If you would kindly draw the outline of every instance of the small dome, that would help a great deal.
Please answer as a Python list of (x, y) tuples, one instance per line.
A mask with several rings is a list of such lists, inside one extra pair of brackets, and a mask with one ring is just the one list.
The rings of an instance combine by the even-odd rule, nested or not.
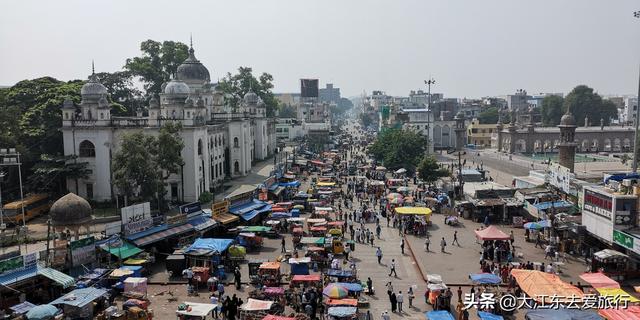
[(245, 94), (244, 99), (245, 103), (251, 105), (257, 104), (259, 102), (259, 98), (258, 95), (251, 90)]
[(164, 92), (166, 94), (172, 94), (187, 95), (191, 92), (189, 88), (183, 81), (174, 79), (169, 82), (165, 87)]
[(154, 94), (149, 101), (149, 108), (151, 109), (155, 108), (159, 108), (159, 103)]
[(568, 114), (564, 114), (561, 118), (560, 125), (567, 126), (574, 126), (576, 123), (574, 116), (570, 113), (566, 113)]
[(104, 95), (108, 94), (108, 92), (105, 86), (98, 82), (98, 81), (95, 75), (91, 75), (88, 82), (83, 85), (81, 89), (81, 95)]
[(68, 193), (68, 194), (60, 198), (51, 206), (50, 210), (51, 222), (53, 226), (66, 226), (81, 225), (89, 223), (92, 219), (92, 209), (89, 203), (81, 197), (73, 193)]
[(176, 78), (180, 80), (187, 81), (210, 81), (210, 74), (208, 70), (200, 61), (196, 59), (192, 46), (189, 50), (189, 56), (182, 64), (178, 66), (176, 74)]
[(73, 101), (67, 96), (64, 101), (63, 104), (63, 108), (66, 109), (74, 109), (75, 107)]

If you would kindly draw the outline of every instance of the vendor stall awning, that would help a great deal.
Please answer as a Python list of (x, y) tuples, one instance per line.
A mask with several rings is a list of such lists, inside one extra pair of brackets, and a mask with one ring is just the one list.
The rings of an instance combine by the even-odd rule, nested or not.
[(216, 226), (217, 222), (214, 220), (208, 217), (200, 215), (195, 217), (188, 220), (189, 224), (190, 224), (194, 227), (196, 231), (205, 231), (210, 229)]
[(359, 300), (350, 298), (340, 299), (329, 299), (331, 298), (327, 299), (325, 303), (330, 306), (357, 306), (358, 301)]
[(579, 276), (580, 278), (588, 283), (593, 287), (597, 289), (600, 288), (621, 288), (618, 282), (608, 277), (605, 274), (598, 272), (594, 273), (584, 273)]
[(186, 224), (178, 226), (159, 232), (137, 239), (133, 241), (136, 246), (143, 246), (157, 242), (170, 237), (186, 233), (195, 230), (191, 224)]
[(107, 290), (90, 287), (86, 288), (76, 289), (53, 301), (49, 304), (58, 305), (62, 304), (71, 306), (81, 308), (92, 302), (98, 298), (107, 294)]
[(297, 181), (287, 182), (282, 182), (278, 184), (282, 187), (299, 187), (301, 183), (299, 182), (301, 181), (295, 180)]
[(449, 311), (441, 310), (432, 310), (434, 311), (429, 311), (425, 313), (425, 316), (427, 320), (454, 320), (454, 318)]
[(297, 281), (302, 282), (309, 282), (320, 281), (321, 278), (319, 274), (313, 274), (311, 275), (294, 275), (292, 279), (290, 280), (293, 282)]
[(510, 236), (500, 230), (496, 227), (494, 226), (490, 226), (486, 228), (481, 230), (477, 230), (475, 231), (476, 235), (476, 237), (480, 239), (481, 240), (509, 240)]
[(272, 190), (270, 190), (275, 196), (279, 196), (281, 192), (286, 188), (282, 186), (278, 186)]
[(200, 317), (203, 319), (213, 311), (218, 305), (207, 303), (183, 302), (188, 308), (184, 310), (176, 310), (176, 314), (194, 317)]
[(205, 238), (199, 238), (194, 241), (194, 243), (185, 250), (185, 253), (189, 253), (193, 251), (200, 250), (207, 250), (211, 252), (217, 252), (221, 253), (228, 249), (231, 244), (233, 243), (233, 239), (227, 239)]
[(0, 276), (0, 286), (10, 286), (16, 283), (39, 275), (47, 278), (59, 284), (64, 288), (72, 286), (75, 282), (73, 278), (61, 272), (54, 269), (37, 266), (33, 266), (22, 270), (8, 273), (4, 275)]
[(430, 215), (432, 211), (431, 209), (424, 207), (399, 207), (395, 209), (396, 213), (403, 215)]
[(610, 300), (614, 303), (618, 303), (624, 301), (634, 303), (640, 302), (640, 300), (623, 290), (619, 288), (596, 288), (601, 297), (605, 297)]
[(247, 302), (241, 306), (241, 309), (245, 311), (259, 311), (272, 309), (271, 308), (274, 302), (272, 301), (259, 300), (255, 299), (249, 298)]
[[(630, 306), (625, 309), (621, 308), (617, 308), (599, 309), (598, 314), (610, 320), (640, 320), (640, 306)], [(592, 317), (590, 318), (585, 318), (581, 317), (580, 319), (591, 320), (596, 319)], [(601, 320), (602, 318), (596, 318)]]
[[(576, 319), (585, 320), (605, 320), (594, 311), (571, 309), (537, 309), (527, 311), (526, 315), (526, 319), (533, 320), (561, 319), (578, 320)], [(607, 317), (607, 319), (612, 320), (634, 320), (638, 318), (627, 317), (623, 318)], [(605, 309), (608, 310), (617, 310), (615, 309)]]
[(334, 182), (318, 182), (317, 185), (319, 187), (332, 187), (336, 185), (336, 183)]
[(127, 242), (123, 242), (121, 247), (105, 247), (101, 246), (100, 248), (107, 251), (113, 255), (120, 258), (121, 259), (126, 259), (130, 257), (138, 254), (144, 251), (135, 246)]
[(252, 201), (241, 205), (235, 206), (229, 208), (229, 212), (233, 214), (240, 215), (259, 209), (267, 205), (267, 203), (254, 199)]
[(584, 296), (583, 291), (572, 285), (563, 281), (556, 275), (539, 271), (519, 269), (513, 269), (511, 272), (521, 289), (534, 300), (539, 301), (545, 297), (553, 296), (564, 297), (564, 299), (560, 299), (560, 302), (571, 299), (575, 296), (578, 300)]
[(239, 217), (235, 215), (226, 213), (221, 213), (213, 216), (213, 219), (220, 223), (220, 224), (225, 225), (235, 222), (239, 220)]

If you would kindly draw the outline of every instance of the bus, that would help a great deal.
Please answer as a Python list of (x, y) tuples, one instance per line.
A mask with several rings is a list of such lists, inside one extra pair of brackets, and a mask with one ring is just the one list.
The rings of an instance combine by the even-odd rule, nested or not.
[(17, 225), (22, 223), (22, 206), (24, 206), (24, 217), (26, 221), (28, 221), (36, 217), (49, 211), (51, 204), (48, 194), (33, 194), (26, 197), (21, 201), (19, 200), (5, 204), (3, 207), (3, 214), (5, 223), (9, 223)]

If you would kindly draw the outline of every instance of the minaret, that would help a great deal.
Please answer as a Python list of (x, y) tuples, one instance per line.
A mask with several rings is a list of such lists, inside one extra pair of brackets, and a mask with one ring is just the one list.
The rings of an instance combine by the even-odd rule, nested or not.
[(456, 151), (460, 151), (463, 149), (465, 142), (465, 130), (466, 132), (465, 123), (465, 118), (464, 114), (461, 110), (455, 117), (454, 119), (456, 123), (455, 125), (455, 129), (454, 130), (456, 134), (456, 146), (455, 144)]
[(577, 144), (574, 142), (576, 126), (576, 122), (574, 117), (568, 109), (565, 115), (562, 116), (559, 127), (560, 129), (560, 142), (558, 146), (559, 148), (559, 159), (560, 165), (569, 169), (572, 173), (574, 172), (575, 156), (576, 148)]
[(502, 111), (500, 108), (498, 111), (498, 121), (496, 126), (497, 136), (497, 150), (498, 152), (502, 151), (502, 132), (503, 128), (502, 117)]

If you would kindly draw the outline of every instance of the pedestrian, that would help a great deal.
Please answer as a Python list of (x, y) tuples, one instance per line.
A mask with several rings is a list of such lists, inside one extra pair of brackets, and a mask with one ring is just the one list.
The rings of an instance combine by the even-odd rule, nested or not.
[(547, 258), (549, 258), (553, 259), (552, 247), (551, 245), (547, 245), (545, 248), (545, 258), (543, 259), (547, 260)]
[(539, 232), (537, 233), (536, 234), (535, 248), (538, 248), (539, 245), (542, 249), (542, 243), (540, 234)]
[(411, 287), (410, 285), (409, 288), (407, 292), (407, 296), (409, 301), (409, 308), (413, 308), (413, 301), (415, 297), (415, 296), (412, 285)]
[(389, 275), (390, 277), (393, 273), (395, 277), (397, 277), (395, 261), (395, 259), (392, 259), (390, 265), (390, 271)]
[(393, 291), (390, 296), (390, 300), (392, 312), (395, 313), (397, 309), (397, 297), (395, 293)]
[(376, 227), (376, 235), (379, 240), (380, 238), (381, 230), (381, 226), (378, 224)]
[(350, 247), (350, 245), (346, 245), (344, 248), (344, 252), (345, 258), (348, 262), (349, 259)]
[(404, 297), (403, 296), (402, 291), (398, 291), (400, 292), (396, 295), (397, 306), (398, 308), (398, 312), (401, 313), (403, 312), (403, 307), (402, 309)]
[(446, 245), (447, 245), (445, 240), (443, 236), (440, 243), (441, 248), (441, 252), (443, 252), (443, 253), (447, 251), (445, 251)]
[(219, 281), (217, 288), (219, 301), (220, 300), (223, 298), (224, 292), (225, 291), (224, 286), (222, 282), (223, 281)]
[(405, 243), (404, 236), (401, 240), (400, 246), (401, 250), (401, 252), (404, 256), (404, 251)]
[(454, 243), (458, 245), (459, 246), (460, 246), (457, 235), (457, 230), (455, 231), (454, 232), (452, 244), (454, 244)]
[(234, 273), (234, 278), (236, 285), (236, 289), (239, 290), (240, 290), (241, 286), (241, 273), (239, 268), (237, 266)]
[(510, 244), (512, 248), (515, 240), (514, 234), (512, 229), (510, 232)]
[(213, 308), (212, 313), (212, 317), (215, 319), (219, 318), (218, 317), (218, 298), (212, 293), (210, 296), (210, 302), (211, 304), (217, 306)]
[(383, 256), (382, 251), (380, 247), (378, 247), (376, 251), (376, 253), (378, 264), (381, 264), (382, 254)]
[(430, 252), (430, 247), (429, 249), (430, 243), (430, 239), (428, 235), (425, 239), (424, 244), (424, 248), (426, 252)]
[(368, 290), (369, 295), (372, 295), (373, 293), (372, 279), (369, 276), (366, 282)]
[(393, 292), (393, 286), (391, 281), (389, 281), (386, 285), (387, 289), (387, 293), (389, 297), (390, 297)]
[(462, 300), (462, 292), (463, 294), (461, 287), (462, 286), (459, 286), (457, 291), (458, 301), (461, 302)]
[(390, 320), (390, 316), (387, 310), (385, 310), (382, 314), (382, 320)]
[(281, 253), (285, 253), (286, 251), (285, 241), (285, 237), (283, 236), (281, 240)]

